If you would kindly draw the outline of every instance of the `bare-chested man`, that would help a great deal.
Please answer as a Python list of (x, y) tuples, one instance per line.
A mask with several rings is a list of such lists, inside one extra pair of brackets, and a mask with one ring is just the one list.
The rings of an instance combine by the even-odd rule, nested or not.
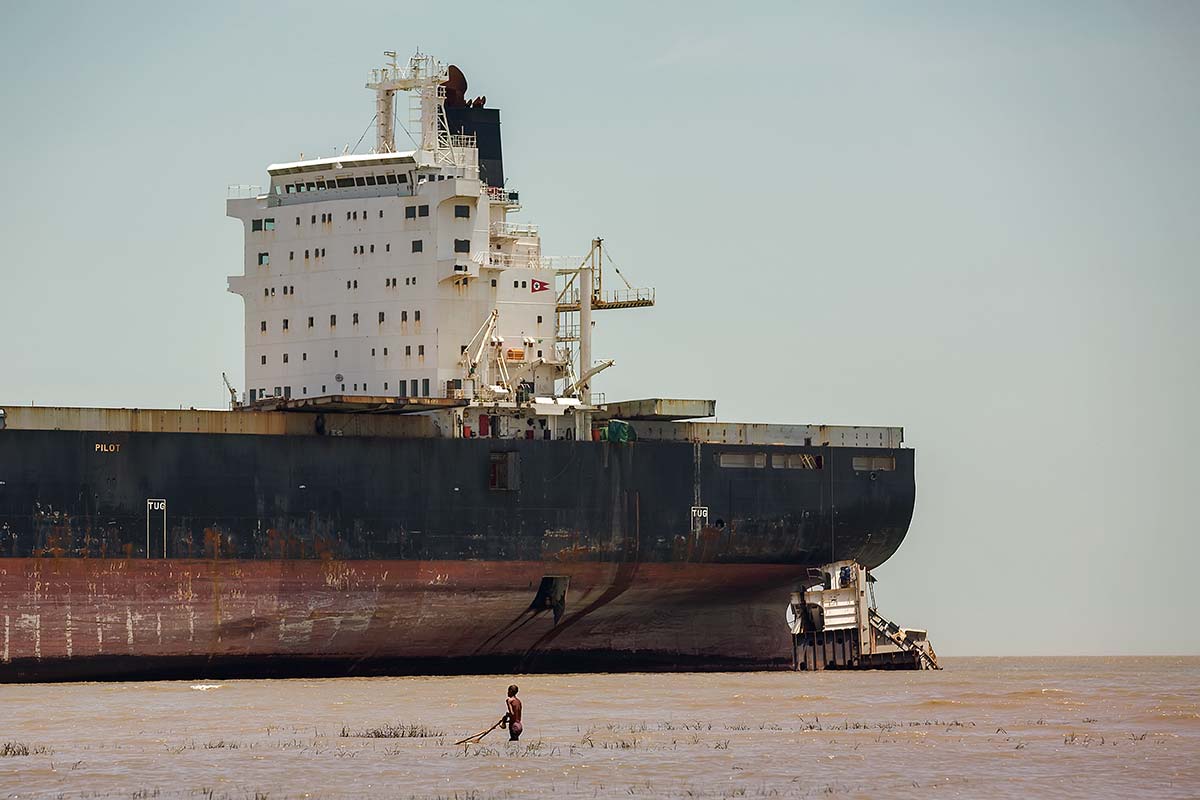
[(523, 730), (522, 719), (522, 701), (516, 696), (519, 690), (517, 685), (509, 685), (507, 692), (507, 711), (505, 718), (510, 735), (510, 741), (518, 741)]

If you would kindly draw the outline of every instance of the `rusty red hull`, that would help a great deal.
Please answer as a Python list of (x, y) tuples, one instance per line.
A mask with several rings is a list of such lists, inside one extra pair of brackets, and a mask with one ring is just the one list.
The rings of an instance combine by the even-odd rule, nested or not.
[(560, 609), (530, 607), (548, 570), (545, 562), (379, 561), (286, 560), (256, 561), (16, 558), (0, 560), (0, 621), (3, 625), (0, 681), (220, 675), (340, 675), (600, 669), (732, 669), (788, 667), (791, 657), (783, 610), (798, 567), (777, 565), (577, 563), (556, 571), (567, 589)]

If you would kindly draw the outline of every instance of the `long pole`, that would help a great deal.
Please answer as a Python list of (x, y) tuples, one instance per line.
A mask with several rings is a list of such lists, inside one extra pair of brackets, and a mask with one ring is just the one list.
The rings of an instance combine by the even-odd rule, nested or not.
[(592, 365), (591, 332), (592, 295), (593, 291), (593, 272), (595, 265), (595, 254), (601, 240), (597, 239), (593, 241), (592, 253), (586, 265), (581, 268), (578, 278), (580, 296), (579, 367), (579, 374), (581, 378), (580, 397), (585, 404), (590, 404), (590, 377), (584, 378)]

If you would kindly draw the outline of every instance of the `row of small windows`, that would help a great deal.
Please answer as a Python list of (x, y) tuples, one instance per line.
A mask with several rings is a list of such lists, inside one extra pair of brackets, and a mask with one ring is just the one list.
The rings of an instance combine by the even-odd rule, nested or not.
[(321, 180), (293, 183), (275, 187), (275, 194), (287, 194), (307, 192), (338, 188), (349, 188), (354, 187), (404, 184), (408, 184), (408, 177), (404, 174), (387, 173), (382, 175), (374, 175), (338, 178), (334, 180)]
[[(417, 355), (422, 358), (425, 354), (425, 344), (417, 345)], [(406, 345), (404, 355), (410, 358), (413, 354), (413, 345)], [(268, 365), (268, 358), (265, 354), (260, 356), (260, 364), (264, 366)], [(282, 356), (282, 363), (289, 364), (289, 354), (285, 352)], [(389, 356), (389, 347), (382, 347), (382, 356)], [(340, 355), (339, 349), (333, 349), (333, 356), (336, 360)], [(371, 348), (371, 357), (377, 357), (377, 348)], [(307, 361), (307, 352), (302, 352), (302, 361)]]
[[(413, 310), (413, 322), (421, 322), (421, 310)], [(401, 322), (406, 322), (410, 319), (408, 310), (401, 310)], [(310, 315), (307, 319), (307, 327), (311, 329), (315, 326), (315, 318)], [(336, 327), (337, 321), (337, 314), (330, 314), (330, 327)], [(381, 311), (378, 314), (378, 322), (381, 324), (386, 321), (385, 312)], [(352, 315), (352, 324), (356, 325), (359, 324), (359, 313), (355, 312)], [(267, 321), (264, 320), (260, 322), (260, 332), (267, 332)], [(289, 330), (289, 319), (285, 318), (282, 321), (282, 330)], [(537, 320), (541, 322), (541, 316)]]
[[(294, 286), (286, 285), (282, 287), (282, 294), (286, 296), (289, 295), (294, 295)], [(275, 287), (264, 287), (264, 296), (266, 297), (275, 296)]]
[[(275, 218), (256, 218), (251, 221), (251, 232), (268, 231), (274, 231), (276, 227)], [(428, 204), (407, 206), (405, 210), (405, 219), (411, 219), (429, 216), (429, 205)], [(454, 205), (454, 218), (470, 219), (470, 206), (463, 204)], [(359, 217), (359, 211), (346, 211), (346, 221), (357, 221)], [(323, 224), (332, 223), (333, 219), (332, 213), (322, 213), (319, 220)], [(310, 218), (310, 224), (317, 224), (317, 214), (312, 214)], [(297, 226), (301, 225), (302, 217), (297, 215), (294, 222)], [(365, 209), (361, 212), (363, 221), (367, 219), (368, 213)], [(378, 218), (384, 218), (384, 209), (378, 209)]]

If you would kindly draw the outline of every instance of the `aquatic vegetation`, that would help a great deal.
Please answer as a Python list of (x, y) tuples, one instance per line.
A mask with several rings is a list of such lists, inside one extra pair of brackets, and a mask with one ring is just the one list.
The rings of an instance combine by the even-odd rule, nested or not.
[(339, 735), (343, 738), (436, 738), (445, 736), (445, 732), (423, 724), (413, 724), (397, 723), (359, 730), (353, 730), (347, 726), (343, 726)]
[(0, 757), (18, 757), (34, 755), (49, 754), (53, 752), (46, 746), (36, 745), (32, 746), (22, 742), (11, 741), (0, 743)]

